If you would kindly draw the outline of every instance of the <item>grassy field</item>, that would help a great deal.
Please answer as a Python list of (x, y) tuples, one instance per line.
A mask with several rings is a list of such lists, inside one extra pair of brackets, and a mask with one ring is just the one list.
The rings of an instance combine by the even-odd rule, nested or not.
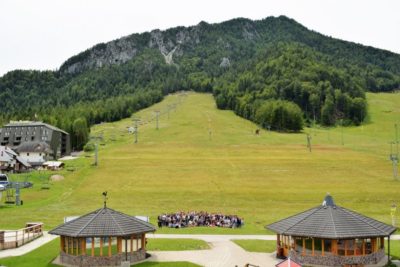
[(252, 239), (254, 240), (249, 239), (249, 240), (242, 239), (239, 239), (235, 240), (231, 240), (235, 243), (241, 247), (245, 250), (251, 252), (262, 252), (267, 253), (265, 252), (271, 253), (275, 251), (276, 251), (276, 241), (266, 240), (258, 240)]
[(15, 266), (22, 267), (30, 267), (34, 266), (41, 267), (55, 267), (60, 265), (55, 265), (50, 263), (58, 256), (59, 250), (59, 240), (58, 238), (54, 240), (24, 255), (24, 256), (4, 258), (0, 259), (0, 265), (11, 267)]
[[(235, 115), (230, 111), (217, 110), (212, 95), (188, 93), (187, 96), (175, 95), (168, 96), (164, 101), (134, 115), (141, 118), (142, 122), (149, 122), (139, 126), (139, 142), (135, 145), (133, 135), (127, 133), (127, 128), (133, 124), (132, 118), (113, 123), (103, 123), (92, 128), (92, 134), (103, 134), (104, 139), (101, 143), (99, 153), (99, 167), (92, 166), (93, 155), (89, 154), (79, 159), (67, 161), (67, 169), (59, 173), (65, 176), (64, 180), (52, 183), (49, 190), (41, 189), (41, 185), (50, 173), (34, 173), (29, 179), (36, 183), (33, 188), (22, 190), (23, 207), (4, 206), (0, 207), (0, 227), (4, 229), (22, 228), (27, 221), (43, 221), (47, 230), (61, 223), (64, 216), (80, 215), (102, 207), (102, 192), (107, 190), (109, 194), (108, 206), (130, 214), (150, 216), (151, 221), (155, 224), (157, 215), (167, 212), (198, 210), (243, 216), (246, 224), (240, 229), (202, 228), (178, 229), (159, 229), (157, 233), (192, 233), (267, 234), (264, 225), (320, 204), (327, 192), (331, 193), (338, 204), (386, 222), (390, 222), (390, 205), (400, 202), (400, 182), (393, 179), (391, 165), (388, 156), (390, 149), (389, 142), (394, 139), (394, 123), (400, 124), (400, 94), (368, 94), (370, 115), (367, 123), (358, 127), (305, 129), (303, 133), (285, 134), (263, 131), (258, 137), (253, 133), (258, 126)], [(306, 149), (306, 132), (312, 135), (312, 153)], [(161, 110), (158, 130), (155, 129), (154, 110)], [(165, 112), (168, 105), (179, 103), (175, 111)], [(24, 175), (12, 177), (21, 180), (25, 179)]]
[(188, 262), (145, 262), (139, 264), (133, 265), (131, 266), (140, 267), (196, 267), (200, 265)]
[(194, 250), (198, 250), (209, 249), (210, 247), (205, 241), (197, 239), (167, 239), (161, 238), (163, 239), (159, 239), (150, 238), (148, 241), (147, 246), (147, 250), (152, 251), (173, 251)]

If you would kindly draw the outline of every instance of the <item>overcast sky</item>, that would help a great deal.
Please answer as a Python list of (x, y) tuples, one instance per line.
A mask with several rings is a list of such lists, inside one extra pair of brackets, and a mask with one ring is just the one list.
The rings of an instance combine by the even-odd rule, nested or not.
[(0, 0), (0, 76), (13, 69), (46, 69), (55, 70), (68, 58), (100, 42), (106, 42), (133, 33), (139, 33), (157, 28), (162, 29), (181, 25), (186, 26), (194, 25), (203, 20), (210, 23), (220, 22), (238, 17), (260, 19), (270, 16), (285, 15), (294, 19), (308, 28), (333, 37), (364, 44), (400, 53), (400, 0), (275, 0), (192, 0), (143, 0), (139, 1), (131, 0), (28, 0)]

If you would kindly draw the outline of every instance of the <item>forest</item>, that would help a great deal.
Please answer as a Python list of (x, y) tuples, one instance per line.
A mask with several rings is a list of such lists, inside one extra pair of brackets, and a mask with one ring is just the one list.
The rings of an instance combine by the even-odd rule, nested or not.
[[(91, 125), (106, 121), (113, 121), (128, 117), (134, 112), (162, 100), (163, 96), (179, 90), (190, 90), (213, 93), (218, 108), (232, 110), (238, 115), (255, 122), (262, 127), (278, 131), (293, 132), (301, 131), (305, 125), (320, 124), (325, 126), (344, 125), (358, 125), (364, 121), (368, 113), (368, 107), (365, 97), (365, 91), (384, 92), (396, 90), (400, 88), (400, 55), (390, 52), (332, 38), (309, 30), (294, 20), (281, 16), (255, 21), (244, 19), (236, 19), (218, 24), (210, 24), (203, 22), (191, 27), (181, 27), (132, 35), (120, 40), (99, 44), (69, 59), (57, 71), (14, 70), (0, 78), (0, 123), (4, 124), (10, 120), (41, 120), (54, 125), (71, 133), (73, 149), (81, 149), (87, 141)], [(126, 52), (123, 47), (135, 47), (135, 56), (123, 62), (107, 59), (109, 63), (99, 66), (91, 64), (106, 56), (118, 56)], [(174, 50), (173, 63), (168, 65), (162, 52)]]

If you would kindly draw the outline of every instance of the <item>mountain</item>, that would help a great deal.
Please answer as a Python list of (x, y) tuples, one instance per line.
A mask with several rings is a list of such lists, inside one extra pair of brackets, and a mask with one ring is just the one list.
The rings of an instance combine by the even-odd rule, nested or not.
[(333, 125), (339, 121), (343, 124), (360, 124), (368, 114), (364, 91), (391, 91), (400, 87), (400, 55), (394, 53), (328, 37), (308, 29), (290, 18), (279, 16), (256, 21), (240, 18), (217, 24), (201, 22), (197, 26), (172, 28), (164, 31), (156, 30), (139, 34), (134, 34), (106, 43), (99, 44), (66, 60), (57, 71), (12, 71), (0, 78), (0, 98), (4, 104), (0, 106), (0, 120), (27, 119), (37, 114), (39, 118), (74, 133), (73, 124), (76, 119), (83, 118), (90, 124), (120, 119), (139, 109), (161, 100), (163, 95), (179, 90), (192, 90), (213, 93), (219, 108), (232, 109), (239, 115), (256, 122), (262, 126), (284, 131), (300, 131), (305, 123), (317, 122), (326, 125)]

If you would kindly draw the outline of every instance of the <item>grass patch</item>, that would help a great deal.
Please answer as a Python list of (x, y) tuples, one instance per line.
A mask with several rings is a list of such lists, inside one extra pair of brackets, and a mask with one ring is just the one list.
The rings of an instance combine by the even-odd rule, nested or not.
[(153, 238), (149, 238), (148, 241), (147, 246), (147, 250), (152, 251), (175, 251), (194, 250), (198, 250), (209, 249), (210, 247), (205, 241), (197, 239), (162, 239), (164, 238), (157, 239)]
[[(156, 233), (193, 234), (266, 234), (265, 225), (321, 204), (326, 193), (330, 192), (337, 204), (387, 223), (391, 223), (390, 206), (394, 203), (400, 203), (400, 182), (393, 180), (391, 162), (387, 159), (390, 148), (389, 142), (394, 139), (394, 123), (400, 124), (400, 93), (376, 94), (367, 93), (370, 121), (360, 127), (306, 128), (303, 133), (290, 134), (262, 131), (258, 137), (253, 133), (258, 126), (237, 116), (233, 112), (216, 109), (212, 95), (206, 94), (188, 93), (176, 110), (170, 112), (170, 116), (161, 112), (158, 131), (155, 127), (155, 120), (151, 121), (155, 110), (165, 111), (167, 106), (178, 101), (178, 96), (172, 95), (155, 105), (134, 115), (147, 123), (139, 126), (139, 142), (135, 144), (133, 135), (127, 133), (127, 127), (132, 125), (131, 118), (112, 123), (105, 123), (92, 127), (91, 132), (95, 135), (102, 132), (105, 144), (99, 147), (99, 166), (93, 166), (93, 152), (79, 159), (66, 161), (66, 170), (44, 174), (61, 174), (66, 178), (58, 182), (52, 182), (49, 190), (42, 190), (40, 185), (45, 178), (39, 172), (31, 172), (29, 177), (35, 184), (33, 188), (20, 190), (24, 206), (0, 206), (0, 229), (14, 229), (22, 227), (29, 221), (43, 221), (47, 230), (62, 223), (65, 216), (82, 215), (102, 207), (102, 191), (109, 191), (108, 206), (128, 214), (149, 216), (152, 223), (156, 225), (156, 218), (160, 213), (192, 210), (236, 214), (244, 218), (245, 226), (239, 229), (197, 227), (182, 229), (159, 228)], [(312, 153), (307, 150), (305, 132), (312, 135)], [(24, 179), (24, 175), (12, 175), (13, 179)]]
[(201, 266), (196, 264), (188, 262), (144, 262), (139, 264), (133, 265), (131, 266), (140, 267), (196, 267)]
[[(397, 260), (399, 260), (400, 258), (400, 240), (391, 240), (390, 243), (390, 252), (392, 259)], [(385, 244), (386, 255), (388, 252), (388, 243), (386, 239)]]
[(271, 253), (275, 251), (276, 251), (276, 241), (268, 240), (264, 240), (248, 239), (244, 240), (238, 239), (233, 239), (235, 240), (230, 240), (235, 243), (241, 247), (245, 250), (249, 252), (258, 252)]
[(55, 259), (59, 253), (59, 238), (55, 238), (57, 239), (53, 240), (46, 244), (22, 256), (9, 257), (0, 259), (0, 265), (11, 267), (15, 266), (22, 267), (33, 267), (31, 266), (40, 267), (54, 267), (59, 266), (50, 263)]

